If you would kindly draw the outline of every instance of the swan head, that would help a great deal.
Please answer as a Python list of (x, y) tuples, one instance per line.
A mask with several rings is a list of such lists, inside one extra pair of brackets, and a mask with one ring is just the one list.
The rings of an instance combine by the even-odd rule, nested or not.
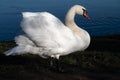
[(91, 19), (90, 18), (88, 15), (86, 8), (80, 5), (74, 5), (73, 8), (75, 11), (75, 13), (83, 16), (87, 19)]

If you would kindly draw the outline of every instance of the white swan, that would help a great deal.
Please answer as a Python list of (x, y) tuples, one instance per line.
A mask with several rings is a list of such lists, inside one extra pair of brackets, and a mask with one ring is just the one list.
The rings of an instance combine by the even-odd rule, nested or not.
[(69, 10), (66, 16), (66, 20), (65, 21), (66, 25), (65, 25), (57, 18), (53, 15), (47, 12), (23, 12), (23, 20), (21, 24), (22, 28), (25, 33), (24, 35), (20, 35), (15, 38), (15, 43), (16, 41), (17, 46), (5, 52), (5, 55), (17, 55), (26, 53), (37, 54), (41, 56), (42, 57), (50, 57), (48, 56), (59, 59), (59, 56), (67, 55), (73, 52), (78, 51), (82, 51), (86, 49), (89, 46), (90, 42), (90, 37), (88, 33), (89, 32), (87, 32), (76, 25), (74, 21), (75, 14), (77, 14), (82, 15), (88, 19), (89, 19), (89, 15), (88, 17), (86, 10), (83, 6), (77, 5), (75, 5)]

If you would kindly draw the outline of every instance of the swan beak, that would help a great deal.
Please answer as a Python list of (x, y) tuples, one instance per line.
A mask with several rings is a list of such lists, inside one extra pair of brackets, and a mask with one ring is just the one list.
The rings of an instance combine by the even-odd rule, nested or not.
[(84, 10), (83, 15), (85, 18), (89, 20), (90, 18), (88, 15), (86, 10)]

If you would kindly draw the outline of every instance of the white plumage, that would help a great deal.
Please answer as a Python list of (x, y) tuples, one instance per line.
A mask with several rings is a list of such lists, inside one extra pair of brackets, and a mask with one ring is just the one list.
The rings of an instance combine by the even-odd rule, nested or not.
[(74, 22), (74, 17), (76, 13), (82, 15), (84, 15), (87, 19), (88, 17), (88, 16), (85, 8), (79, 5), (75, 5), (69, 10), (66, 16), (66, 25), (63, 24), (58, 18), (51, 14), (47, 12), (23, 12), (23, 19), (21, 23), (22, 28), (25, 33), (24, 35), (20, 35), (15, 38), (15, 41), (18, 46), (15, 47), (10, 50), (6, 51), (5, 54), (8, 55), (15, 55), (27, 53), (36, 54), (40, 55), (42, 57), (53, 57), (59, 59), (59, 56), (66, 55), (76, 51), (81, 51), (85, 50), (88, 46), (90, 42), (90, 38), (88, 33), (84, 30), (77, 26)]

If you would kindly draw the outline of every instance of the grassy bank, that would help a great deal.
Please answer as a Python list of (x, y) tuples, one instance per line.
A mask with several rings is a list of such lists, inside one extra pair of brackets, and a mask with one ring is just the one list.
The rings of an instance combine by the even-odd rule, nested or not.
[(62, 73), (50, 68), (49, 64), (50, 60), (51, 59), (43, 59), (36, 55), (31, 55), (29, 54), (17, 56), (6, 56), (2, 53), (5, 51), (15, 46), (15, 43), (13, 42), (0, 42), (0, 80), (20, 80), (18, 79), (27, 80), (25, 79), (34, 80), (67, 80), (65, 79), (74, 80), (104, 80), (120, 80), (119, 73), (120, 75), (120, 35), (115, 35), (117, 36), (98, 37), (92, 37), (91, 43), (89, 47), (86, 51), (82, 52), (76, 52), (67, 56), (64, 56), (60, 58), (60, 62), (61, 66), (64, 70)]

